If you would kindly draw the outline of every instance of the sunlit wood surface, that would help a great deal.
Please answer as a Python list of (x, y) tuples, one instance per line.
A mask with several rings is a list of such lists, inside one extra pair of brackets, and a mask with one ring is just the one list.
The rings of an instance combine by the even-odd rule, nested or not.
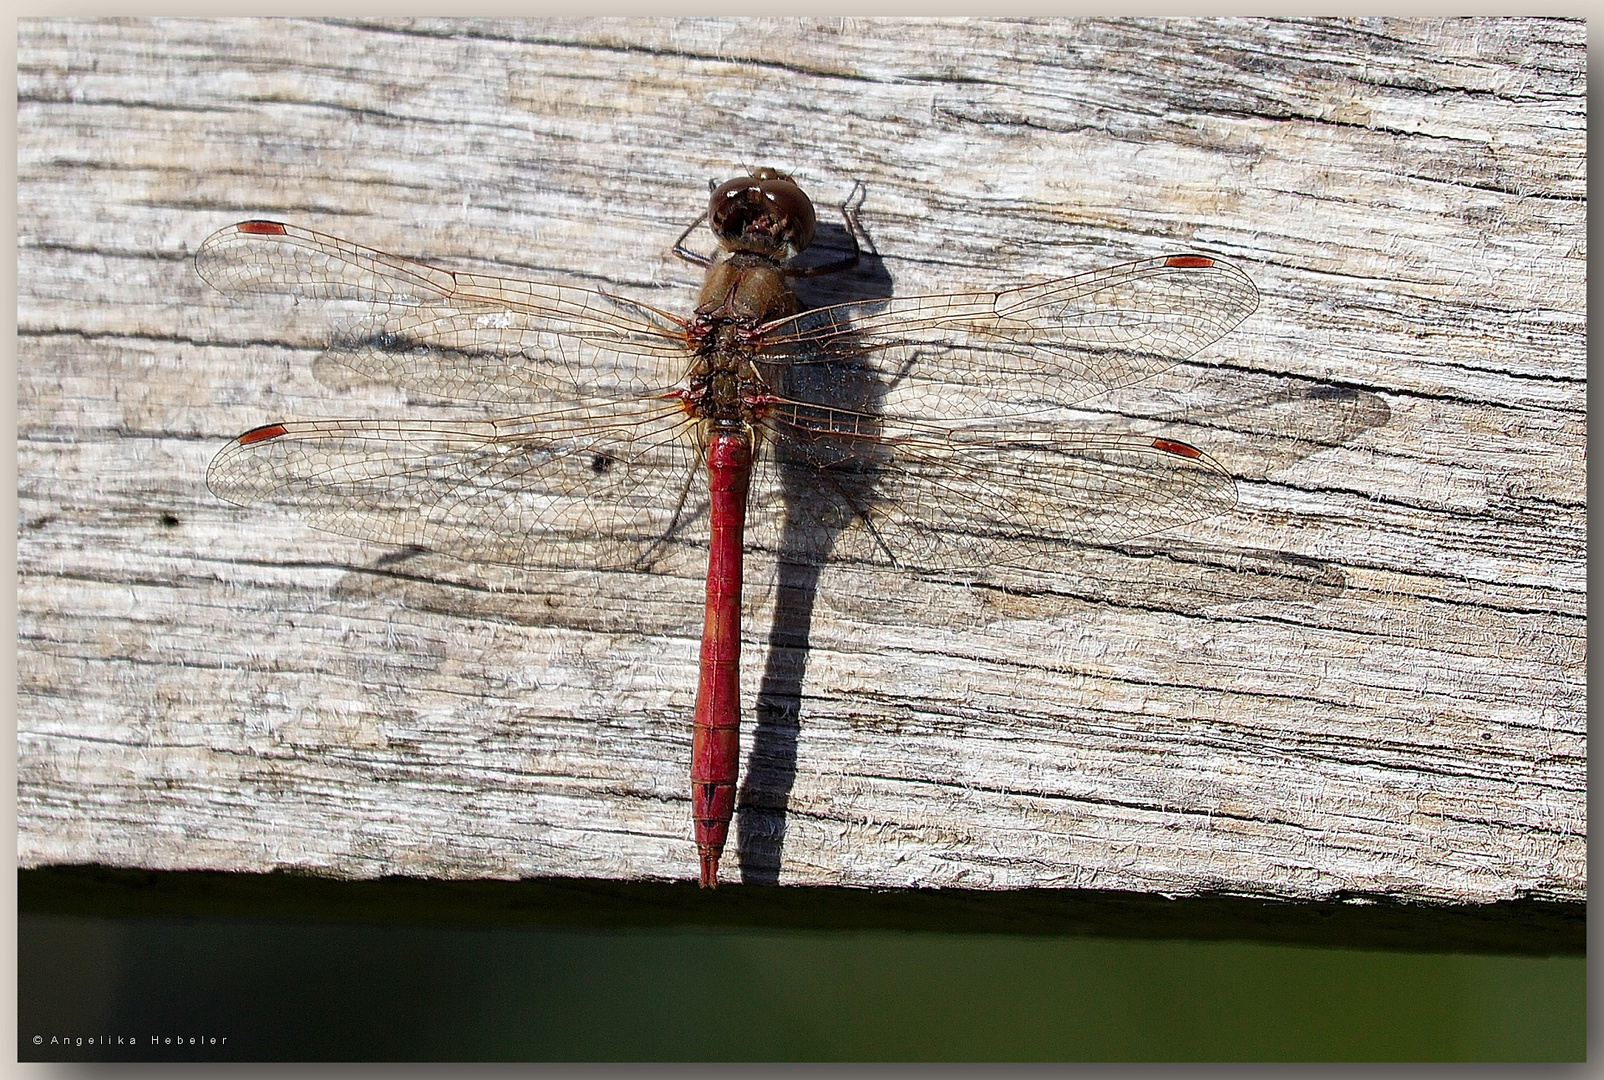
[(702, 593), (694, 565), (659, 575), (536, 574), (390, 550), (222, 504), (204, 486), (206, 463), (232, 435), (274, 419), (409, 414), (393, 390), (328, 388), (312, 377), (320, 330), (307, 311), (230, 303), (204, 287), (191, 258), (205, 235), (243, 217), (276, 217), (438, 264), (608, 288), (676, 312), (691, 307), (698, 274), (667, 251), (717, 180), (762, 163), (788, 167), (819, 202), (824, 223), (860, 183), (863, 223), (880, 257), (818, 298), (1008, 285), (1181, 250), (1212, 250), (1247, 269), (1264, 300), (1241, 329), (1164, 377), (1086, 403), (1095, 423), (1202, 445), (1238, 477), (1234, 513), (1081, 557), (1003, 588), (835, 571), (749, 599), (743, 678), (751, 753), (724, 880), (866, 886), (1073, 887), (1325, 898), (1357, 894), (1455, 901), (1586, 896), (1586, 136), (1584, 24), (1546, 21), (885, 23), (815, 22), (21, 22), (18, 46), (19, 855), (23, 866), (90, 862), (149, 868), (301, 869), (338, 875), (694, 877), (687, 775)]

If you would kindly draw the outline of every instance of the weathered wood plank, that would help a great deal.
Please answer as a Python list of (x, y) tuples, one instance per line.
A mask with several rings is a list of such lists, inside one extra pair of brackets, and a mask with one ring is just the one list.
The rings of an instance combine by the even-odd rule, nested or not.
[(711, 179), (763, 162), (790, 167), (824, 208), (864, 184), (863, 220), (883, 261), (840, 289), (888, 287), (898, 295), (1007, 284), (1198, 246), (1247, 266), (1265, 301), (1228, 339), (1163, 378), (1086, 403), (1089, 421), (1203, 444), (1239, 478), (1235, 513), (987, 588), (825, 569), (811, 591), (767, 590), (750, 603), (743, 692), (756, 718), (730, 878), (871, 885), (1056, 886), (1325, 897), (1355, 892), (1461, 901), (1586, 895), (1585, 46), (1583, 24), (1538, 20), (1307, 22), (40, 22), (19, 27), (19, 850), (24, 866), (85, 861), (159, 868), (308, 868), (338, 875), (689, 877), (688, 726), (700, 625), (696, 566), (660, 575), (536, 574), (400, 554), (221, 505), (204, 488), (205, 463), (229, 436), (272, 418), (405, 413), (396, 392), (330, 390), (310, 370), (326, 328), (311, 312), (229, 304), (206, 290), (190, 261), (202, 237), (243, 216), (278, 216), (415, 258), (606, 286), (676, 311), (689, 307), (697, 275), (666, 252)]

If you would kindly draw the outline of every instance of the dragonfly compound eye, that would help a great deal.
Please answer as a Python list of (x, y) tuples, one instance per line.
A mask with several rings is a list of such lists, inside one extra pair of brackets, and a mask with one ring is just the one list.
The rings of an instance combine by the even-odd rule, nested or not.
[(734, 179), (715, 188), (710, 197), (708, 219), (713, 232), (728, 249), (755, 252), (779, 259), (792, 257), (806, 249), (812, 241), (816, 225), (816, 216), (811, 200), (791, 178), (771, 168), (757, 169), (753, 175)]

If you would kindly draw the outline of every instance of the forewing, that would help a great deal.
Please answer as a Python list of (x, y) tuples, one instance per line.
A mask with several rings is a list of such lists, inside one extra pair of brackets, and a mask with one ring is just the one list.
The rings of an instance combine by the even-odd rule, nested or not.
[(284, 508), (316, 527), (388, 545), (419, 547), (468, 559), (554, 569), (646, 568), (682, 531), (686, 520), (706, 510), (689, 483), (698, 457), (677, 404), (643, 401), (478, 423), (332, 420), (273, 424), (245, 433), (225, 447), (209, 466), (208, 484), (219, 497), (243, 506)]
[(221, 292), (232, 297), (276, 293), (300, 299), (343, 302), (344, 319), (336, 318), (333, 344), (314, 366), (320, 381), (336, 386), (375, 382), (398, 387), (425, 398), (477, 405), (546, 406), (572, 404), (597, 398), (653, 396), (678, 382), (688, 361), (682, 327), (654, 310), (605, 293), (562, 285), (447, 271), (307, 229), (275, 222), (251, 221), (223, 228), (203, 242), (195, 258), (199, 274)]
[(1227, 262), (1196, 254), (1161, 257), (1002, 291), (906, 297), (844, 304), (818, 309), (767, 325), (761, 339), (784, 358), (774, 364), (821, 370), (790, 376), (814, 391), (790, 396), (821, 403), (844, 401), (887, 418), (937, 422), (1030, 415), (1069, 405), (1103, 391), (1142, 381), (1191, 356), (1231, 330), (1256, 309), (1259, 295), (1247, 276)]

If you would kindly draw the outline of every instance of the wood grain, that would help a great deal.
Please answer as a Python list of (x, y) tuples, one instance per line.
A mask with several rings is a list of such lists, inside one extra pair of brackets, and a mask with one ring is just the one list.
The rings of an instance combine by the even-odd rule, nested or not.
[(701, 588), (694, 565), (655, 575), (520, 572), (370, 546), (218, 503), (204, 487), (205, 464), (230, 436), (273, 419), (405, 413), (398, 393), (322, 387), (311, 372), (325, 329), (310, 310), (230, 303), (206, 290), (190, 260), (206, 234), (242, 217), (273, 216), (441, 265), (572, 281), (685, 311), (697, 276), (666, 251), (716, 179), (760, 163), (789, 167), (824, 208), (862, 187), (862, 220), (880, 257), (835, 290), (915, 293), (1010, 284), (1178, 250), (1211, 249), (1248, 268), (1264, 303), (1242, 328), (1171, 374), (1087, 403), (1096, 421), (1204, 445), (1239, 478), (1235, 513), (989, 586), (824, 570), (761, 592), (749, 602), (743, 692), (755, 721), (726, 880), (868, 886), (1074, 887), (1328, 898), (1360, 894), (1459, 902), (1586, 896), (1586, 142), (1584, 24), (1541, 20), (1036, 22), (688, 21), (384, 22), (23, 20), (19, 26), (19, 854), (23, 866), (91, 862), (145, 868), (304, 869), (341, 877), (694, 876), (687, 779)]

